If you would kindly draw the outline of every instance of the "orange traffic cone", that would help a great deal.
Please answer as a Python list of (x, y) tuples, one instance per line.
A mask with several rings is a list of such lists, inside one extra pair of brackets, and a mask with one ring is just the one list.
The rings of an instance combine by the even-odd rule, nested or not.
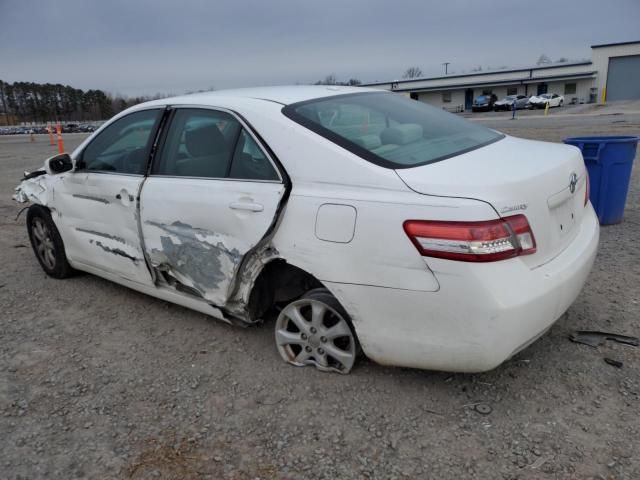
[(53, 135), (53, 129), (51, 125), (51, 124), (48, 123), (47, 126), (47, 130), (49, 135), (50, 145), (51, 146), (55, 146), (55, 143)]
[(57, 133), (57, 137), (58, 147), (59, 153), (64, 153), (65, 149), (63, 140), (62, 135), (62, 131), (61, 126), (59, 123), (56, 125)]

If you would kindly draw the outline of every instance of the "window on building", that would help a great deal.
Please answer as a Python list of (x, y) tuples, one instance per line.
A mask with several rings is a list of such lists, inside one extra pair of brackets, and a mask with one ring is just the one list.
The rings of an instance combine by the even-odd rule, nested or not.
[(482, 91), (482, 95), (489, 95), (489, 97), (493, 93), (491, 89), (485, 89)]
[(449, 91), (444, 91), (446, 92), (442, 92), (442, 102), (445, 103), (450, 103), (451, 101), (451, 92)]
[(517, 95), (518, 91), (518, 88), (516, 87), (507, 87), (507, 94), (508, 96), (513, 95)]
[(564, 89), (564, 93), (565, 95), (572, 94), (576, 94), (576, 83), (565, 83)]

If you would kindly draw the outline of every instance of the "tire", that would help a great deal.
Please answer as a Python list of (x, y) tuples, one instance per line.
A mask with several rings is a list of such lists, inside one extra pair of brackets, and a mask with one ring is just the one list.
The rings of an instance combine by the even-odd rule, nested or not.
[(327, 372), (349, 373), (355, 364), (360, 353), (360, 346), (351, 321), (347, 313), (334, 296), (326, 288), (318, 288), (309, 291), (299, 298), (286, 305), (280, 313), (275, 325), (275, 337), (277, 349), (284, 361), (296, 366), (314, 366), (319, 370)]
[(27, 226), (30, 242), (35, 255), (43, 270), (50, 276), (57, 279), (63, 279), (71, 276), (74, 272), (73, 268), (68, 263), (63, 242), (58, 230), (51, 217), (49, 210), (39, 205), (34, 205), (29, 208), (27, 215)]
[(559, 103), (559, 107), (563, 107), (563, 101), (560, 101)]

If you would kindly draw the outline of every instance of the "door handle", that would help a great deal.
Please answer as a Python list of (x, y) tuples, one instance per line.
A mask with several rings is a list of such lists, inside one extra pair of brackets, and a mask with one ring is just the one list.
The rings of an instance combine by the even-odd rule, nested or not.
[(237, 210), (245, 210), (255, 212), (260, 212), (264, 210), (264, 206), (260, 204), (249, 202), (234, 202), (228, 205), (230, 209)]

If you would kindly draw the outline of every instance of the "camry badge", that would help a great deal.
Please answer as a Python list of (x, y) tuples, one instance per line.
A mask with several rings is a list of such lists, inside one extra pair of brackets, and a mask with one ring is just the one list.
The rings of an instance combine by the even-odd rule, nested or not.
[(571, 193), (571, 194), (575, 193), (576, 187), (578, 180), (577, 174), (576, 173), (572, 173), (570, 177), (569, 189)]

